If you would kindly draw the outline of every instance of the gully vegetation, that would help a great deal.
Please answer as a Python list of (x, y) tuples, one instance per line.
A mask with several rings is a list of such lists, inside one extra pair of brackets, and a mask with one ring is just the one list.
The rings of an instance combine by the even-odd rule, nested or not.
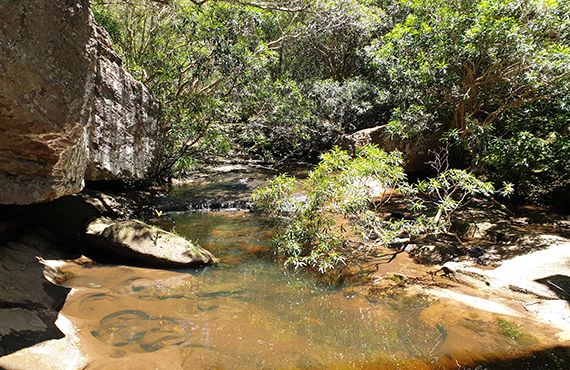
[[(366, 238), (390, 243), (399, 238), (447, 231), (451, 214), (471, 197), (492, 195), (497, 184), (525, 199), (551, 200), (570, 186), (570, 126), (570, 0), (260, 0), (255, 2), (236, 0), (93, 0), (94, 17), (108, 30), (130, 73), (149, 86), (162, 103), (163, 116), (160, 159), (153, 176), (158, 180), (185, 173), (200, 159), (229, 153), (281, 163), (290, 160), (322, 160), (304, 182), (282, 175), (254, 195), (256, 207), (281, 221), (282, 228), (275, 243), (288, 265), (326, 270), (345, 261), (346, 238), (334, 228), (334, 213), (352, 220)], [(394, 139), (413, 140), (432, 136), (435, 145), (446, 152), (446, 161), (440, 162), (434, 177), (409, 184), (402, 168), (405, 159), (398, 152), (386, 153), (375, 146), (362, 147), (354, 156), (334, 147), (346, 133), (379, 126)], [(373, 208), (374, 185), (405, 194), (413, 219), (383, 220)]]
[[(492, 196), (496, 191), (491, 183), (482, 181), (465, 170), (445, 169), (435, 177), (409, 184), (402, 167), (403, 162), (401, 154), (397, 151), (388, 153), (373, 145), (367, 145), (359, 148), (354, 158), (345, 151), (335, 148), (322, 155), (320, 162), (304, 181), (284, 175), (278, 176), (266, 187), (257, 190), (253, 195), (255, 209), (270, 216), (277, 221), (279, 228), (274, 241), (277, 253), (285, 258), (285, 266), (312, 268), (322, 273), (345, 262), (352, 246), (345, 230), (337, 224), (336, 220), (351, 220), (356, 232), (361, 234), (365, 240), (386, 245), (410, 241), (414, 237), (429, 234), (447, 233), (451, 225), (451, 217), (454, 211), (463, 206), (474, 196)], [(404, 195), (408, 210), (414, 215), (407, 219), (383, 218), (379, 212), (383, 202), (387, 202), (395, 191)], [(512, 192), (512, 186), (508, 183), (500, 192), (506, 196)]]

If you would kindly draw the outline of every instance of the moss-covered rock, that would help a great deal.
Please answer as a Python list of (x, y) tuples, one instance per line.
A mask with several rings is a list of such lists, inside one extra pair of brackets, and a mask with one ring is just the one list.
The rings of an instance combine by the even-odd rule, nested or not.
[(136, 220), (121, 221), (114, 223), (104, 219), (98, 219), (89, 224), (86, 241), (90, 248), (103, 249), (121, 256), (134, 259), (158, 267), (188, 267), (215, 263), (216, 259), (210, 252), (182, 237)]

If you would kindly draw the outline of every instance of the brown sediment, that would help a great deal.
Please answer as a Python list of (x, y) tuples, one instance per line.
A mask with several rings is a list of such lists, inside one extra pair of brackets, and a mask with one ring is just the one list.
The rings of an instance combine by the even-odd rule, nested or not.
[[(310, 276), (286, 273), (267, 256), (270, 232), (265, 224), (244, 212), (178, 215), (177, 232), (195, 239), (221, 257), (220, 267), (180, 272), (116, 266), (82, 266), (70, 263), (62, 267), (67, 280), (62, 284), (74, 288), (61, 312), (77, 327), (81, 348), (89, 360), (88, 369), (137, 369), (146, 368), (169, 369), (317, 368), (352, 369), (448, 369), (494, 362), (498, 359), (520, 358), (557, 345), (552, 329), (523, 318), (500, 315), (475, 309), (450, 300), (430, 298), (415, 291), (398, 288), (399, 280), (422, 277), (431, 282), (426, 268), (402, 253), (389, 264), (383, 264), (378, 256), (367, 262), (373, 282), (390, 281), (397, 288), (380, 291), (376, 296), (370, 292), (370, 283), (334, 290), (321, 288)], [(501, 331), (500, 318), (516, 329), (514, 338)]]

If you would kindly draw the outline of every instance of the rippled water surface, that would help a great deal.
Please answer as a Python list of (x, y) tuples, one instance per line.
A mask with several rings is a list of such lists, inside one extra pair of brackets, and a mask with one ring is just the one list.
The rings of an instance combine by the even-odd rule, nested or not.
[[(176, 220), (176, 231), (212, 251), (222, 262), (216, 267), (176, 272), (126, 267), (70, 267), (68, 285), (76, 288), (62, 312), (80, 328), (81, 346), (94, 357), (90, 368), (163, 368), (167, 369), (236, 368), (398, 368), (402, 369), (447, 368), (483, 363), (492, 368), (519, 368), (496, 360), (506, 357), (527, 356), (529, 350), (538, 347), (540, 334), (530, 325), (523, 327), (513, 322), (517, 335), (506, 333), (499, 317), (440, 302), (430, 303), (425, 298), (395, 296), (381, 301), (368, 299), (357, 289), (334, 290), (321, 287), (308, 276), (286, 273), (274, 263), (269, 252), (270, 228), (260, 219), (246, 212), (211, 212), (207, 213), (174, 213), (169, 215)], [(557, 354), (546, 368), (556, 368)]]

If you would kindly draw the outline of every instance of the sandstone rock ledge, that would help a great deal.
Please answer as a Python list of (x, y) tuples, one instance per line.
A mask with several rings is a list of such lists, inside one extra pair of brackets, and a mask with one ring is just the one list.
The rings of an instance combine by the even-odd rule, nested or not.
[(156, 143), (155, 139), (159, 124), (160, 107), (148, 89), (123, 70), (120, 59), (111, 47), (107, 33), (94, 23), (88, 0), (22, 0), (0, 2), (0, 204), (25, 204), (47, 201), (80, 191), (85, 180), (143, 179), (154, 160)]
[(404, 156), (405, 162), (405, 170), (409, 172), (416, 172), (429, 171), (431, 168), (428, 162), (433, 161), (434, 157), (432, 151), (438, 149), (438, 137), (435, 133), (412, 139), (403, 139), (393, 138), (385, 131), (385, 125), (373, 127), (361, 130), (344, 136), (341, 143), (342, 148), (353, 152), (360, 147), (367, 144), (375, 144), (386, 151), (389, 152), (396, 150), (401, 151)]

